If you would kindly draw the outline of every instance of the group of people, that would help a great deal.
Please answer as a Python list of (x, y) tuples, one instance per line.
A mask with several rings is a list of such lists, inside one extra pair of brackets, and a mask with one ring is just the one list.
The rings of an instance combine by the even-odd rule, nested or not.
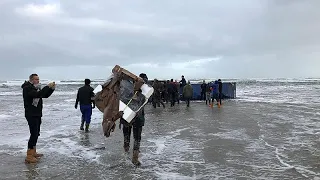
[[(178, 83), (177, 79), (175, 82), (173, 79), (162, 82), (161, 82), (156, 79), (155, 78), (152, 85), (154, 89), (154, 93), (151, 99), (154, 108), (159, 107), (160, 107), (160, 103), (165, 109), (165, 105), (164, 102), (168, 103), (169, 101), (171, 107), (175, 106), (175, 102), (176, 103), (180, 104), (180, 95), (182, 95), (182, 100), (186, 101), (188, 108), (190, 104), (190, 99), (192, 98), (193, 94), (193, 89), (190, 83), (190, 81), (187, 82), (184, 76), (182, 74), (182, 78)], [(182, 90), (182, 94), (180, 94), (181, 92)]]
[(208, 104), (212, 107), (214, 103), (214, 100), (218, 101), (217, 102), (218, 107), (220, 107), (222, 104), (222, 100), (223, 96), (222, 89), (223, 88), (221, 79), (217, 79), (212, 85), (212, 83), (208, 83), (208, 85), (204, 80), (203, 83), (201, 85), (201, 100), (204, 100), (208, 106)]
[[(25, 112), (25, 117), (28, 123), (30, 132), (30, 137), (28, 142), (27, 155), (25, 159), (25, 163), (37, 163), (39, 158), (44, 156), (36, 151), (36, 146), (40, 132), (43, 103), (42, 98), (49, 98), (55, 90), (56, 85), (53, 81), (43, 88), (40, 87), (39, 78), (38, 74), (31, 74), (28, 81), (25, 81), (21, 87), (23, 90), (23, 96)], [(193, 88), (190, 83), (185, 80), (183, 75), (180, 82), (174, 81), (173, 80), (167, 81), (163, 84), (156, 79), (153, 81), (154, 93), (152, 99), (152, 101), (154, 108), (159, 107), (161, 103), (164, 108), (165, 106), (163, 100), (167, 102), (170, 101), (171, 107), (175, 106), (176, 101), (179, 105), (180, 97), (180, 90), (182, 90), (182, 99), (185, 100), (188, 107), (190, 106), (190, 101), (193, 96)], [(133, 131), (134, 142), (132, 163), (136, 165), (141, 165), (138, 159), (139, 153), (142, 129), (144, 125), (145, 119), (144, 108), (141, 108), (134, 119), (133, 123), (127, 123), (124, 119), (120, 118), (120, 129), (123, 124), (124, 145), (123, 146), (125, 152), (129, 152), (130, 144), (131, 131)], [(91, 82), (90, 79), (85, 79), (84, 86), (79, 88), (76, 96), (75, 109), (77, 109), (79, 104), (82, 115), (81, 120), (80, 130), (84, 130), (85, 132), (89, 132), (89, 126), (91, 121), (92, 109), (94, 109), (96, 105), (93, 99), (94, 95), (94, 89), (90, 86)], [(214, 98), (218, 103), (219, 107), (221, 103), (222, 93), (222, 83), (220, 79), (213, 84), (206, 84), (205, 80), (201, 86), (201, 99), (205, 100), (207, 104), (213, 105)], [(143, 79), (144, 83), (148, 83), (148, 78), (146, 74), (142, 73), (138, 76)]]
[[(25, 161), (27, 163), (36, 163), (44, 155), (37, 152), (36, 149), (37, 142), (40, 135), (40, 130), (42, 114), (43, 103), (42, 98), (49, 98), (55, 90), (56, 84), (53, 82), (49, 83), (46, 87), (41, 88), (39, 80), (39, 76), (36, 74), (31, 74), (28, 81), (25, 81), (21, 87), (23, 90), (23, 96), (25, 113), (25, 117), (27, 120), (29, 126), (30, 136), (28, 143), (27, 154)], [(130, 147), (130, 142), (131, 132), (133, 132), (134, 142), (133, 150), (132, 163), (136, 165), (140, 165), (141, 164), (138, 158), (140, 150), (140, 145), (142, 129), (144, 125), (145, 119), (144, 108), (142, 108), (137, 114), (132, 123), (127, 123), (124, 119), (120, 118), (120, 129), (123, 124), (124, 145), (124, 149), (128, 154)], [(92, 111), (95, 107), (95, 103), (93, 100), (94, 95), (94, 90), (90, 85), (91, 82), (90, 79), (85, 79), (84, 86), (79, 88), (77, 93), (75, 105), (76, 110), (80, 104), (80, 110), (82, 114), (81, 121), (80, 130), (85, 130), (85, 132), (89, 132), (89, 127), (91, 120)], [(139, 77), (143, 79), (146, 84), (148, 81), (147, 74), (141, 73)]]

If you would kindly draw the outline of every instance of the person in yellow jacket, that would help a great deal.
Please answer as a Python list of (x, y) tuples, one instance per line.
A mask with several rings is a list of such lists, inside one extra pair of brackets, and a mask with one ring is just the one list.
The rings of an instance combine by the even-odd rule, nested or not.
[(192, 99), (193, 95), (193, 89), (190, 83), (190, 81), (188, 81), (187, 86), (186, 84), (183, 88), (183, 97), (185, 100), (187, 104), (187, 107), (191, 106), (190, 105), (190, 100)]

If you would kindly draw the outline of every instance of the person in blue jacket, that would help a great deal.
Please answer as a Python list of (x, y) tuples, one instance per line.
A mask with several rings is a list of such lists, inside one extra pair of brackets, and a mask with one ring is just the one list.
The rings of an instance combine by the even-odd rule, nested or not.
[(219, 83), (220, 82), (216, 81), (215, 82), (212, 86), (212, 107), (215, 99), (216, 100), (218, 105), (218, 107), (220, 107), (219, 92)]

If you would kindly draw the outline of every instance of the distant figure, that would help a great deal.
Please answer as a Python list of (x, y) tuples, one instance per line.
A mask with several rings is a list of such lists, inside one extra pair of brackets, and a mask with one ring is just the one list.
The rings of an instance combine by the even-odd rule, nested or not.
[(219, 95), (220, 105), (222, 105), (222, 100), (223, 96), (222, 91), (222, 83), (221, 79), (218, 79), (219, 87)]
[(25, 117), (28, 122), (30, 133), (30, 137), (28, 143), (27, 155), (25, 161), (27, 163), (36, 163), (39, 161), (36, 159), (42, 157), (43, 155), (36, 152), (36, 146), (38, 139), (40, 135), (40, 128), (42, 120), (41, 121), (42, 115), (43, 103), (42, 98), (47, 98), (51, 96), (55, 89), (55, 84), (53, 81), (46, 86), (41, 89), (41, 86), (39, 82), (39, 76), (36, 74), (31, 74), (29, 77), (29, 81), (25, 81), (21, 88), (23, 88), (23, 97), (25, 113)]
[(207, 106), (209, 102), (209, 106), (211, 104), (211, 100), (212, 94), (211, 96), (212, 86), (211, 88), (209, 83), (206, 88), (206, 104)]
[(192, 99), (193, 95), (193, 89), (190, 83), (190, 81), (188, 81), (188, 83), (185, 87), (184, 85), (183, 92), (183, 96), (187, 104), (187, 107), (191, 106), (190, 105), (190, 99)]
[(77, 97), (76, 100), (75, 105), (75, 109), (77, 109), (79, 101), (80, 103), (80, 110), (82, 114), (80, 130), (84, 130), (84, 122), (86, 122), (85, 131), (86, 132), (90, 131), (89, 130), (89, 126), (91, 121), (92, 109), (95, 108), (95, 102), (90, 98), (94, 97), (94, 90), (90, 85), (91, 82), (90, 79), (85, 79), (85, 85), (82, 87), (78, 89)]
[(178, 92), (177, 91), (176, 85), (173, 81), (173, 79), (171, 79), (170, 83), (168, 85), (168, 93), (170, 98), (171, 106), (172, 108), (175, 104), (176, 98)]
[(177, 89), (176, 97), (176, 101), (179, 105), (180, 103), (180, 83), (176, 82), (178, 81), (176, 79), (175, 82), (174, 82)]
[(154, 79), (153, 88), (154, 88), (153, 99), (153, 107), (156, 108), (157, 106), (160, 107), (160, 103), (163, 107), (164, 109), (165, 107), (165, 105), (162, 100), (161, 96), (161, 92), (163, 88), (163, 85), (156, 79)]
[(219, 108), (220, 108), (219, 92), (219, 85), (218, 81), (215, 81), (215, 82), (212, 87), (212, 102), (211, 107), (213, 106), (214, 102), (214, 100), (216, 100)]
[(171, 82), (168, 80), (164, 82), (164, 86), (163, 97), (165, 102), (168, 103), (169, 100), (168, 95), (168, 84)]
[[(129, 123), (122, 118), (120, 120), (120, 124), (123, 124), (124, 145), (124, 151), (129, 154), (130, 144), (131, 132), (133, 131), (134, 142), (133, 147), (133, 152), (132, 163), (137, 166), (141, 165), (140, 161), (139, 160), (140, 144), (141, 138), (142, 128), (144, 125), (145, 121), (145, 117), (144, 108), (141, 108), (141, 109), (136, 115), (132, 122), (134, 123)], [(140, 77), (146, 82), (148, 82), (148, 78), (146, 74), (142, 73), (138, 76)], [(141, 93), (141, 90), (138, 92)]]
[(201, 85), (201, 100), (205, 100), (204, 101), (206, 100), (206, 96), (207, 84), (206, 85), (205, 80), (203, 80), (203, 83)]
[(180, 78), (182, 78), (180, 82), (180, 87), (182, 87), (182, 88), (186, 85), (186, 81), (184, 76), (182, 74), (182, 77)]

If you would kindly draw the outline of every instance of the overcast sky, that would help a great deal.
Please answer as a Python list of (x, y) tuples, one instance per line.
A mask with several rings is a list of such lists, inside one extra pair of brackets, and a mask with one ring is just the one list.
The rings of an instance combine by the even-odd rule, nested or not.
[(189, 78), (219, 77), (226, 78), (265, 78), (288, 77), (320, 77), (320, 55), (319, 51), (320, 39), (320, 0), (169, 0), (33, 0), (0, 0), (0, 79), (25, 78), (32, 73), (37, 73), (43, 78), (59, 79), (106, 78), (116, 63), (135, 73), (145, 72), (150, 77), (179, 79), (182, 74)]

